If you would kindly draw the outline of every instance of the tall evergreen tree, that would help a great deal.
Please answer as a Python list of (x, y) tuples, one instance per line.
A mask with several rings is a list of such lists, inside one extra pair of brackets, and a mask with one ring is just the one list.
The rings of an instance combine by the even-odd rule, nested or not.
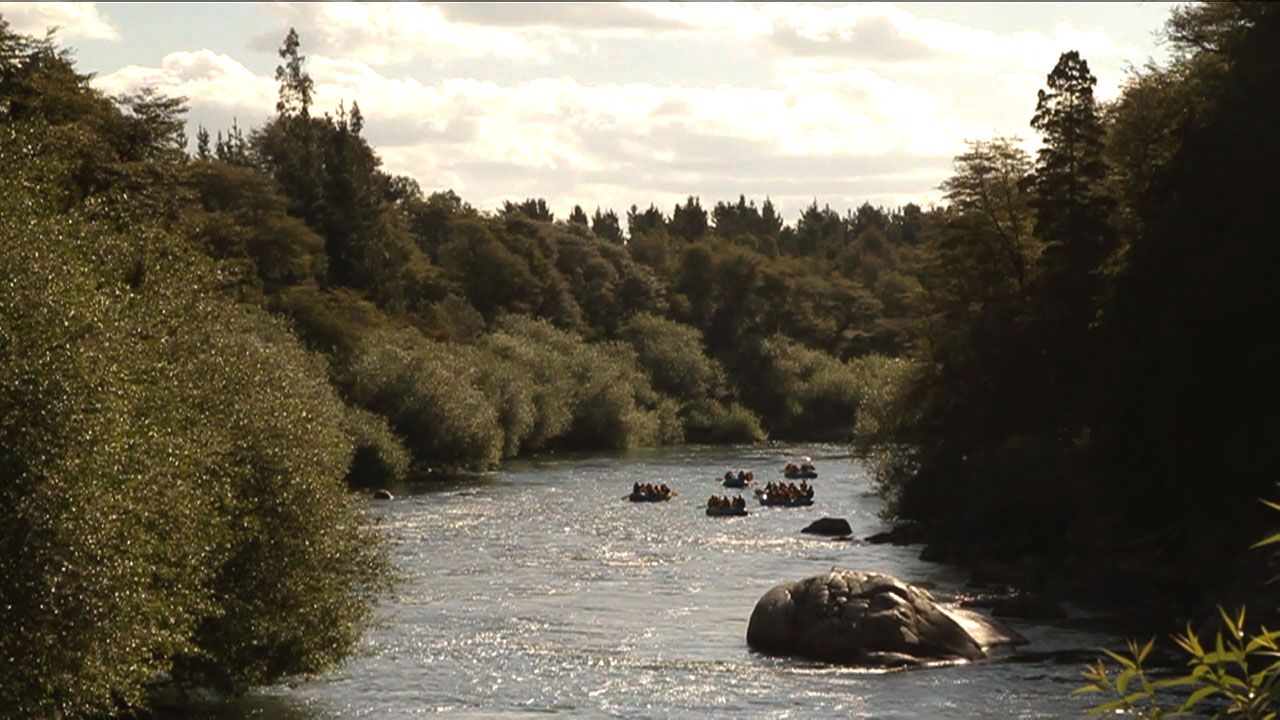
[(707, 213), (700, 203), (699, 198), (690, 196), (684, 204), (675, 206), (669, 226), (669, 230), (673, 236), (692, 241), (704, 236), (708, 227), (708, 220)]
[(667, 228), (667, 221), (661, 210), (651, 204), (648, 209), (641, 211), (633, 204), (627, 214), (628, 230), (629, 236), (634, 239), (638, 234)]
[(1043, 134), (1044, 145), (1038, 153), (1035, 167), (1033, 204), (1037, 212), (1035, 232), (1046, 244), (1044, 262), (1044, 310), (1053, 318), (1076, 328), (1089, 324), (1100, 283), (1095, 271), (1111, 249), (1110, 214), (1114, 203), (1105, 188), (1106, 166), (1103, 159), (1104, 125), (1092, 91), (1097, 81), (1077, 51), (1064, 52), (1047, 79), (1047, 88), (1039, 91), (1037, 108), (1030, 125)]
[(348, 117), (349, 127), (351, 132), (356, 135), (360, 135), (364, 126), (364, 118), (357, 101), (353, 100), (351, 110)]
[(602, 212), (598, 206), (592, 218), (591, 226), (592, 232), (598, 237), (620, 244), (625, 242), (618, 215), (612, 209)]
[(210, 136), (206, 128), (202, 125), (198, 127), (197, 136), (197, 148), (196, 155), (199, 160), (208, 160), (211, 158), (210, 141)]
[(300, 42), (298, 34), (295, 29), (291, 27), (278, 53), (284, 63), (276, 68), (275, 78), (279, 84), (279, 98), (277, 104), (277, 113), (283, 116), (297, 116), (308, 119), (314, 85), (313, 80), (304, 68), (305, 57), (299, 53)]

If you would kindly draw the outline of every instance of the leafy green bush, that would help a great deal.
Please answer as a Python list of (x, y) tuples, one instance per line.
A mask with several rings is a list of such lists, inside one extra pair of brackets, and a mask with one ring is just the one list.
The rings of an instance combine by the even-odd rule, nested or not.
[(737, 403), (724, 404), (705, 400), (693, 404), (688, 407), (684, 424), (686, 438), (691, 441), (710, 443), (743, 442), (758, 442), (767, 438), (767, 434), (762, 427), (758, 416), (744, 405)]
[(470, 359), (475, 351), (470, 347), (439, 344), (408, 328), (375, 330), (364, 337), (348, 368), (352, 383), (351, 393), (357, 404), (385, 416), (417, 460), (427, 466), (466, 467), (493, 467), (501, 458), (504, 442), (496, 410), (477, 384), (478, 369)]
[[(578, 449), (619, 449), (677, 441), (680, 436), (673, 404), (663, 402), (640, 369), (634, 351), (623, 343), (590, 344), (573, 334), (555, 328), (547, 322), (526, 317), (510, 316), (499, 322), (500, 333), (538, 348), (527, 352), (523, 357), (552, 361), (539, 371), (549, 387), (558, 388), (558, 397), (569, 399), (565, 406), (562, 399), (545, 405), (551, 411), (569, 410), (569, 425), (554, 435), (545, 434), (545, 439)], [(563, 421), (564, 412), (555, 412), (550, 418)]]
[(348, 486), (366, 487), (391, 483), (403, 480), (407, 475), (410, 463), (410, 456), (399, 437), (392, 432), (385, 418), (374, 413), (358, 408), (348, 407), (345, 417), (345, 429), (354, 447), (347, 475)]
[(760, 346), (757, 376), (752, 384), (753, 392), (745, 397), (746, 401), (763, 416), (772, 433), (786, 437), (813, 439), (847, 440), (851, 438), (863, 398), (880, 381), (873, 371), (875, 361), (863, 360), (861, 366), (843, 362), (819, 350), (809, 348), (785, 336), (777, 335), (762, 342)]
[(621, 329), (619, 334), (634, 350), (641, 365), (648, 375), (655, 389), (686, 402), (718, 397), (725, 391), (725, 380), (723, 371), (715, 361), (705, 355), (702, 335), (696, 328), (643, 312), (631, 318)]
[(147, 682), (167, 673), (232, 689), (330, 666), (350, 651), (360, 632), (383, 567), (379, 546), (342, 490), (352, 446), (342, 427), (344, 409), (326, 382), (322, 361), (304, 351), (281, 325), (259, 311), (220, 299), (211, 266), (172, 239), (141, 227), (128, 236), (100, 231), (73, 216), (44, 217), (47, 207), (11, 183), (0, 183), (0, 431), (0, 657), (23, 658), (0, 675), (0, 703), (23, 716), (83, 716), (145, 705)]

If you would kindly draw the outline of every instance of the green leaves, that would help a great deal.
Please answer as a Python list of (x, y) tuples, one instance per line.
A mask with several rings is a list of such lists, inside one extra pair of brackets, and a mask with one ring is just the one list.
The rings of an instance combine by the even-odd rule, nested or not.
[[(1087, 668), (1084, 673), (1087, 683), (1072, 694), (1103, 693), (1114, 697), (1090, 708), (1091, 715), (1122, 711), (1144, 718), (1161, 718), (1174, 711), (1162, 704), (1186, 691), (1176, 713), (1188, 713), (1210, 698), (1217, 700), (1215, 718), (1273, 718), (1280, 699), (1280, 653), (1276, 650), (1280, 632), (1262, 628), (1255, 632), (1248, 631), (1244, 607), (1233, 614), (1218, 608), (1224, 629), (1215, 635), (1212, 650), (1206, 650), (1189, 624), (1185, 632), (1174, 637), (1175, 643), (1189, 656), (1186, 674), (1150, 681), (1142, 665), (1153, 649), (1154, 639), (1139, 648), (1133, 641), (1129, 642), (1127, 655), (1103, 649), (1104, 654), (1120, 667), (1113, 680), (1104, 662)], [(1140, 684), (1140, 690), (1129, 690), (1135, 681)], [(1177, 691), (1170, 699), (1170, 690)]]
[[(66, 191), (62, 151), (42, 125), (10, 124), (0, 128), (0, 159), (9, 171), (0, 176), (0, 579), (0, 658), (23, 658), (0, 674), (0, 705), (17, 716), (91, 717), (146, 706), (148, 684), (164, 675), (220, 685), (231, 690), (328, 667), (342, 659), (357, 642), (386, 567), (380, 544), (342, 484), (354, 447), (345, 409), (328, 383), (323, 361), (305, 351), (280, 322), (223, 294), (217, 266), (185, 242), (153, 224), (151, 213), (106, 203), (70, 209), (50, 201)], [(163, 196), (183, 196), (152, 181), (139, 187), (136, 206), (163, 206)]]

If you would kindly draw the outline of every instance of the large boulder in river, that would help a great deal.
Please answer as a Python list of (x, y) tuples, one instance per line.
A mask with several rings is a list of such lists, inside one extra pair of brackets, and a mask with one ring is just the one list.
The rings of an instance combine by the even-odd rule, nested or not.
[(991, 646), (1026, 642), (1015, 632), (975, 611), (940, 606), (927, 591), (907, 584), (887, 575), (854, 571), (834, 571), (827, 574), (778, 585), (759, 599), (749, 622), (747, 641), (753, 649), (772, 654), (799, 656), (834, 663), (881, 666), (916, 665), (933, 661), (983, 659)]
[(801, 530), (802, 533), (814, 534), (832, 536), (843, 536), (852, 534), (852, 528), (846, 519), (840, 518), (824, 517), (815, 521)]

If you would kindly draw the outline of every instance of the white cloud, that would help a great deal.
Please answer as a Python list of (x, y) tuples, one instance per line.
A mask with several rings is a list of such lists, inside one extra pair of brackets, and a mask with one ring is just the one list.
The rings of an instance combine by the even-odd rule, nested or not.
[[(932, 202), (965, 140), (1015, 133), (1032, 148), (1035, 140), (1028, 126), (1038, 89), (1063, 48), (1079, 48), (1094, 64), (1101, 98), (1120, 83), (1119, 61), (1139, 54), (1114, 40), (1105, 30), (1060, 22), (1043, 30), (1004, 33), (921, 17), (891, 5), (825, 7), (734, 4), (594, 5), (572, 11), (556, 6), (437, 7), (418, 5), (272, 5), (267, 11), (301, 30), (316, 88), (316, 113), (359, 100), (369, 136), (390, 171), (415, 176), (426, 189), (452, 188), (481, 208), (518, 196), (542, 195), (562, 214), (574, 203), (622, 209), (632, 203), (668, 206), (689, 194), (702, 196), (706, 205), (744, 193), (758, 197), (769, 193), (786, 213), (797, 211), (816, 197), (837, 207), (863, 202)], [(193, 118), (266, 117), (275, 109), (275, 83), (226, 55), (200, 50), (169, 53), (156, 68), (129, 66), (94, 81), (105, 90), (118, 93), (148, 83), (191, 99)], [(658, 81), (587, 80), (576, 72), (583, 64), (620, 63), (636, 44), (600, 42), (603, 37), (641, 36), (655, 57), (678, 67), (684, 43), (695, 36), (712, 47), (749, 47), (763, 59), (765, 71), (727, 82), (701, 81), (674, 72)], [(423, 56), (452, 59), (451, 77), (411, 60)], [(473, 68), (495, 66), (526, 68), (502, 81)]]
[(0, 14), (16, 31), (29, 34), (41, 35), (50, 28), (59, 28), (59, 36), (65, 39), (74, 38), (120, 40), (120, 33), (101, 12), (96, 3), (42, 2), (29, 3), (23, 2), (0, 2)]
[[(579, 45), (566, 34), (551, 28), (505, 28), (449, 21), (441, 7), (416, 3), (278, 3), (268, 8), (283, 24), (296, 27), (308, 46), (318, 48), (321, 53), (358, 60), (375, 66), (402, 63), (421, 57), (442, 60), (462, 60), (491, 57), (517, 61), (547, 62), (553, 55), (578, 51)], [(263, 44), (277, 45), (280, 39), (273, 36), (262, 40)]]
[(256, 75), (235, 59), (206, 49), (192, 51), (180, 51), (166, 55), (157, 69), (132, 65), (94, 79), (94, 86), (110, 95), (133, 91), (145, 86), (151, 86), (164, 93), (189, 97), (195, 105), (212, 105), (230, 110), (241, 109), (250, 110), (258, 114), (273, 109), (276, 96), (276, 85), (274, 80)]

